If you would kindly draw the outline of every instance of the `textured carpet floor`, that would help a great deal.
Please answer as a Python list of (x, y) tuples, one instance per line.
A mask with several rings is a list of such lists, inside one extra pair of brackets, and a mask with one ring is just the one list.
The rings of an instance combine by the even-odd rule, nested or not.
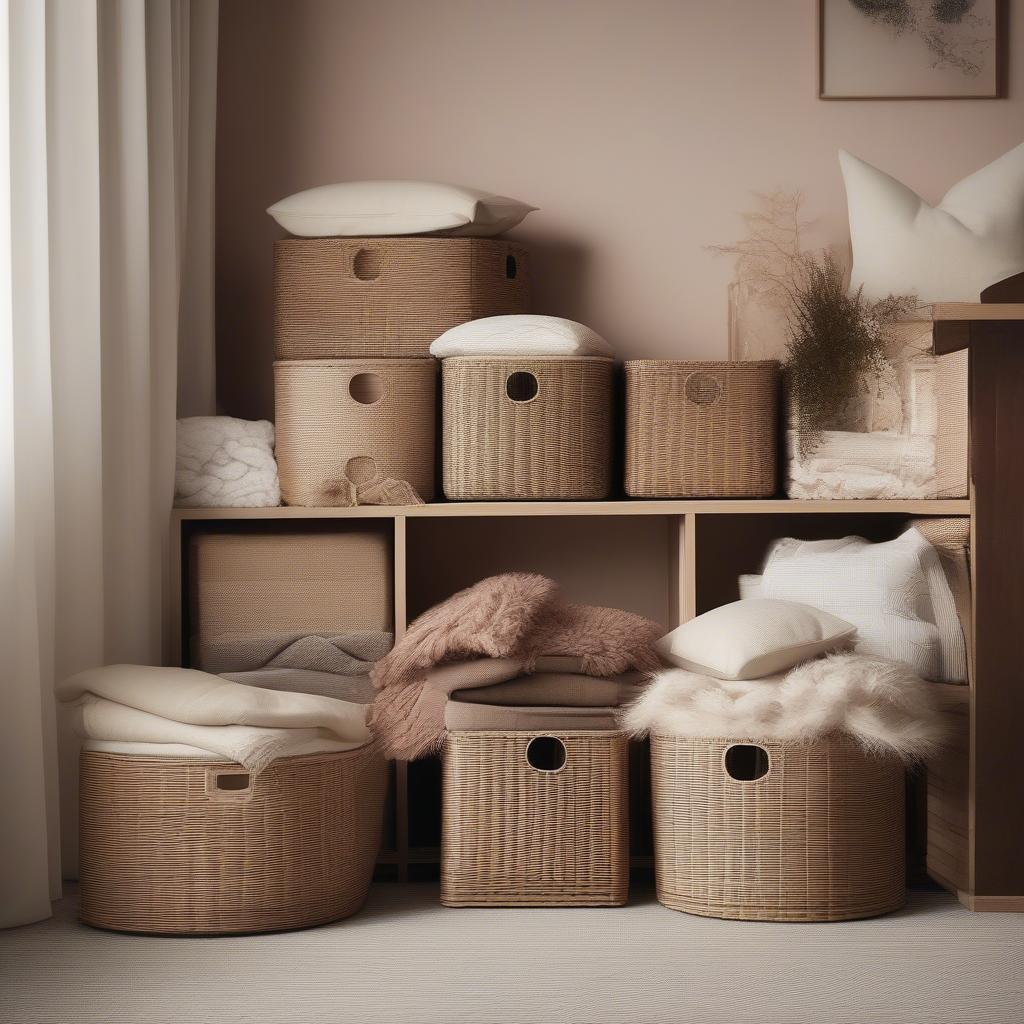
[(269, 1022), (491, 1024), (495, 1022), (629, 1022), (635, 1024), (756, 1021), (760, 1024), (898, 1024), (1019, 1024), (1024, 1018), (1024, 916), (969, 913), (946, 895), (914, 894), (905, 911), (873, 921), (821, 925), (772, 925), (707, 920), (667, 911), (642, 892), (629, 908), (602, 910), (447, 910), (438, 906), (436, 886), (377, 885), (364, 912), (344, 923), (301, 932), (259, 937), (204, 939), (147, 938), (100, 932), (76, 924), (74, 899), (64, 900), (51, 922), (0, 933), (0, 1020), (7, 1024), (104, 1022), (218, 1024)]

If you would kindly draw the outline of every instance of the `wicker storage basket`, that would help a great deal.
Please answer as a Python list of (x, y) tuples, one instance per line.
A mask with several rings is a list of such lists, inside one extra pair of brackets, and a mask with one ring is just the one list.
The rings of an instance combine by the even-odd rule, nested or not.
[(550, 357), (454, 357), (443, 360), (443, 416), (444, 492), (452, 500), (523, 499), (564, 499), (597, 500), (608, 497), (611, 481), (611, 467), (613, 362), (609, 359)]
[(293, 641), (312, 635), (332, 636), (359, 631), (391, 632), (393, 619), (393, 577), (390, 539), (375, 523), (350, 522), (340, 529), (295, 528), (288, 531), (202, 532), (190, 537), (188, 553), (190, 665), (212, 673), (258, 669)]
[(362, 360), (334, 360), (280, 361), (274, 363), (276, 431), (276, 451), (283, 501), (291, 505), (328, 507), (342, 503), (347, 492), (344, 478), (349, 460), (358, 456), (370, 456), (383, 477), (409, 482), (425, 502), (435, 495), (436, 360), (428, 359), (396, 359)]
[(275, 354), (277, 359), (400, 358), (429, 356), (429, 344), (447, 329), (476, 318), (529, 312), (530, 297), (528, 260), (522, 247), (501, 239), (426, 237), (396, 237), (388, 238), (291, 238), (275, 242)]
[(564, 731), (551, 734), (496, 731), (453, 732), (449, 732), (444, 753), (441, 886), (441, 902), (450, 906), (621, 906), (628, 898), (629, 867), (628, 844), (627, 739), (619, 732)]
[(87, 924), (114, 930), (166, 934), (220, 934), (262, 932), (306, 927), (344, 918), (359, 909), (366, 897), (380, 840), (386, 764), (372, 744), (352, 751), (282, 758), (252, 779), (239, 764), (83, 751), (80, 764), (80, 919)]
[(633, 497), (768, 497), (776, 493), (780, 367), (776, 361), (738, 362), (705, 362), (658, 360), (625, 361), (626, 400), (625, 491)]
[(653, 736), (650, 744), (658, 901), (670, 908), (704, 916), (749, 920), (792, 921), (838, 921), (879, 915), (899, 908), (905, 901), (904, 770), (897, 760), (867, 757), (857, 745), (838, 737), (802, 744)]

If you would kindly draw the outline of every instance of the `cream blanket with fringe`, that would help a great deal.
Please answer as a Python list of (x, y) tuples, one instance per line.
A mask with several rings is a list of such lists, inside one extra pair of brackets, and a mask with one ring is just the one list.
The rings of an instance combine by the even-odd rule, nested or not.
[(876, 657), (844, 653), (802, 663), (783, 675), (752, 681), (724, 681), (678, 669), (659, 673), (639, 699), (626, 708), (622, 717), (625, 728), (636, 736), (657, 735), (810, 742), (835, 732), (850, 736), (870, 753), (893, 755), (909, 763), (925, 760), (939, 749), (943, 736), (942, 720), (933, 685), (920, 680), (905, 664)]
[(327, 697), (254, 688), (196, 670), (128, 665), (114, 665), (82, 672), (66, 680), (57, 688), (58, 699), (67, 706), (76, 733), (85, 740), (162, 744), (181, 744), (215, 753), (257, 772), (277, 758), (305, 750), (313, 740), (336, 740), (346, 750), (362, 745), (371, 738), (366, 725), (366, 706)]

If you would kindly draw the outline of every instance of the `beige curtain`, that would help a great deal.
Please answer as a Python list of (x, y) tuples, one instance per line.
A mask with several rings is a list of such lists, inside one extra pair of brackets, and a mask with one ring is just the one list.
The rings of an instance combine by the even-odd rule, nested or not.
[(56, 733), (53, 682), (85, 667), (120, 661), (159, 663), (165, 655), (163, 630), (169, 515), (172, 501), (176, 407), (186, 414), (213, 412), (212, 218), (217, 0), (0, 0), (0, 109), (0, 464), (4, 473), (0, 518), (0, 643), (4, 652), (0, 701), (0, 927), (44, 918), (60, 889), (62, 847), (65, 875), (76, 871), (77, 743)]

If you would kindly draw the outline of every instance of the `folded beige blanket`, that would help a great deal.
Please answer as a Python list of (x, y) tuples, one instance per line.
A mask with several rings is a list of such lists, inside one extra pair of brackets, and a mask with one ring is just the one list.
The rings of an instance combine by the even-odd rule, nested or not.
[(116, 665), (82, 672), (64, 681), (57, 689), (58, 699), (67, 706), (77, 732), (82, 738), (94, 740), (182, 744), (208, 750), (257, 771), (276, 758), (288, 755), (297, 745), (328, 737), (356, 746), (369, 741), (365, 706), (316, 695), (278, 692), (250, 687), (196, 670), (146, 666)]
[(541, 732), (571, 730), (617, 730), (616, 707), (525, 707), (491, 706), (451, 701), (445, 707), (445, 726), (450, 731), (484, 731), (488, 730)]
[(521, 675), (507, 681), (472, 689), (457, 690), (452, 695), (452, 701), (479, 705), (513, 707), (612, 708), (631, 702), (639, 695), (648, 674), (637, 672), (631, 672), (609, 677), (596, 677), (577, 672), (546, 671), (543, 658), (539, 660), (533, 675)]
[(364, 705), (370, 704), (374, 699), (375, 691), (368, 675), (346, 675), (323, 671), (314, 671), (297, 668), (266, 668), (248, 671), (222, 673), (221, 677), (244, 685), (285, 692), (314, 694)]

